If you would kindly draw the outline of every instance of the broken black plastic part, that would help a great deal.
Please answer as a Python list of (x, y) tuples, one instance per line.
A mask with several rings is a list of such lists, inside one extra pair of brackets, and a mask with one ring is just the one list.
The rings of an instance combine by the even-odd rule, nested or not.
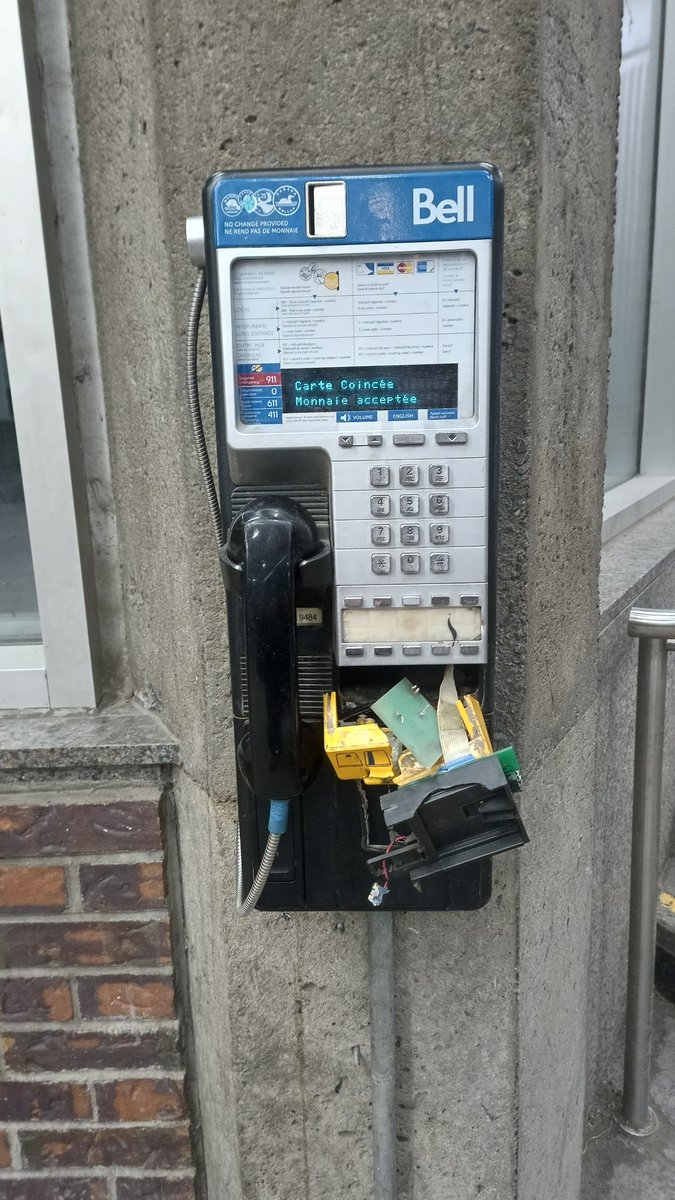
[(391, 836), (391, 850), (368, 860), (371, 873), (380, 877), (385, 866), (390, 875), (407, 874), (416, 885), (432, 876), (522, 846), (529, 840), (501, 764), (495, 756), (489, 756), (384, 794), (380, 799), (383, 815)]

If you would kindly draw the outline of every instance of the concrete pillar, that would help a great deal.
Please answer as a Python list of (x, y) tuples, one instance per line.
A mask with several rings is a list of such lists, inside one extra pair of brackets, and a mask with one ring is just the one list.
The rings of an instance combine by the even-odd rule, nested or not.
[[(518, 741), (529, 776), (522, 808), (533, 842), (521, 854), (497, 860), (493, 902), (480, 914), (397, 916), (398, 1105), (401, 1199), (577, 1200), (579, 1185), (584, 1084), (585, 1004), (590, 916), (589, 868), (596, 693), (597, 583), (602, 482), (620, 17), (620, 1), (436, 0), (242, 2), (91, 0), (70, 6), (77, 112), (120, 540), (131, 665), (136, 690), (157, 706), (182, 746), (177, 795), (201, 1112), (210, 1200), (323, 1200), (331, 1194), (364, 1200), (371, 1195), (365, 919), (341, 914), (259, 916), (242, 925), (232, 917), (233, 836), (232, 769), (223, 594), (189, 429), (183, 392), (183, 345), (192, 275), (183, 244), (183, 218), (199, 208), (201, 182), (216, 168), (488, 160), (503, 168), (506, 194), (498, 727)], [(203, 391), (209, 405), (205, 343)]]

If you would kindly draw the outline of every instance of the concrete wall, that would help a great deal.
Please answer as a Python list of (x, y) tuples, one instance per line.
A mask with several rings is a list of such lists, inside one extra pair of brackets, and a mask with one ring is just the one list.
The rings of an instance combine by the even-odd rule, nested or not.
[(233, 785), (223, 596), (183, 398), (182, 355), (191, 276), (183, 245), (182, 218), (198, 209), (201, 183), (214, 168), (487, 159), (503, 168), (507, 188), (500, 581), (499, 726), (517, 738), (529, 772), (523, 810), (532, 846), (496, 864), (495, 899), (484, 913), (396, 918), (401, 1198), (468, 1197), (575, 1200), (579, 1182), (585, 1047), (582, 1022), (590, 930), (590, 845), (595, 729), (597, 601), (620, 7), (618, 0), (567, 0), (554, 6), (496, 0), (341, 2), (218, 3), (90, 0), (70, 7), (76, 103), (120, 544), (131, 670), (136, 690), (159, 708), (181, 745), (178, 804), (201, 1107), (211, 1197), (319, 1200), (332, 1191), (362, 1200), (371, 1195), (365, 920), (336, 914), (256, 917), (243, 926), (231, 918)]

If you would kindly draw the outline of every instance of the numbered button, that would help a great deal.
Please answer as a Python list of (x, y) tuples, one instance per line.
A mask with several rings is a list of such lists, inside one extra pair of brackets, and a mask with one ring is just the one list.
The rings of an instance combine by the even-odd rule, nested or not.
[(375, 545), (389, 545), (391, 538), (391, 527), (388, 525), (371, 525), (371, 542)]
[(447, 515), (449, 512), (449, 498), (447, 494), (432, 494), (429, 498), (429, 510), (432, 515)]
[(420, 474), (419, 466), (414, 464), (407, 464), (399, 466), (399, 478), (401, 486), (416, 486), (419, 484)]
[(388, 554), (372, 554), (371, 561), (372, 572), (378, 575), (388, 575), (391, 571), (391, 556)]
[(410, 545), (419, 544), (420, 538), (420, 528), (416, 525), (401, 525), (400, 530), (401, 545)]
[(416, 553), (401, 554), (401, 569), (404, 574), (418, 574), (420, 570), (420, 555)]
[(370, 497), (370, 511), (373, 516), (388, 516), (390, 512), (390, 497), (387, 495), (374, 495)]
[(388, 466), (382, 465), (373, 465), (370, 469), (370, 481), (372, 486), (383, 487), (387, 487), (390, 482), (390, 470)]
[(420, 499), (418, 495), (410, 494), (400, 495), (400, 511), (402, 515), (417, 515), (420, 510)]
[(430, 555), (430, 565), (432, 573), (437, 574), (447, 573), (449, 570), (450, 562), (448, 553), (434, 553)]
[(449, 543), (449, 526), (446, 524), (429, 524), (429, 535), (431, 544), (436, 545)]
[(449, 483), (449, 468), (447, 464), (433, 464), (429, 466), (429, 482), (431, 486), (444, 485)]

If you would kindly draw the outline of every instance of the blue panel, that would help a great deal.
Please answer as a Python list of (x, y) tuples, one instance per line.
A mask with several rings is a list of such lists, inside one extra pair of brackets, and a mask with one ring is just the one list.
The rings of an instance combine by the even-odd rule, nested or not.
[[(325, 172), (297, 175), (216, 177), (209, 188), (212, 211), (212, 233), (217, 247), (260, 247), (408, 243), (492, 238), (494, 221), (494, 176), (488, 168), (416, 169), (376, 173)], [(306, 184), (323, 180), (343, 180), (346, 188), (347, 238), (333, 239), (310, 238), (306, 231)]]

